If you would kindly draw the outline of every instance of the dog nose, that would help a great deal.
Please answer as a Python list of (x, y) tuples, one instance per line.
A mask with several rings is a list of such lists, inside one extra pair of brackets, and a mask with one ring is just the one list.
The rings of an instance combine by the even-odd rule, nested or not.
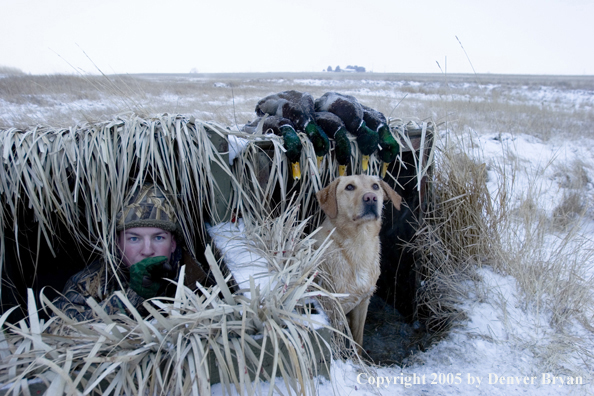
[(377, 196), (373, 193), (369, 192), (369, 193), (364, 194), (362, 199), (363, 199), (364, 204), (373, 204), (377, 203)]

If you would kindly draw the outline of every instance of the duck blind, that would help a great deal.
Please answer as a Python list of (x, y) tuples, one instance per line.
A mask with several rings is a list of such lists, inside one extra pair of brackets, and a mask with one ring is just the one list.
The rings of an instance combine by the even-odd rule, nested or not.
[[(28, 130), (11, 129), (0, 131), (0, 148), (3, 164), (0, 180), (0, 225), (3, 231), (0, 241), (0, 256), (2, 313), (14, 306), (26, 307), (27, 288), (33, 288), (36, 297), (42, 289), (50, 300), (62, 289), (67, 279), (97, 257), (115, 252), (115, 218), (129, 192), (148, 182), (160, 184), (177, 212), (185, 243), (190, 251), (200, 253), (208, 241), (205, 224), (232, 220), (240, 216), (248, 221), (261, 222), (296, 205), (300, 206), (299, 221), (311, 218), (312, 230), (322, 221), (314, 194), (339, 174), (332, 141), (330, 153), (319, 166), (314, 148), (304, 135), (300, 134), (303, 147), (301, 154), (302, 178), (296, 182), (292, 176), (281, 138), (277, 136), (235, 132), (216, 124), (185, 116), (166, 114), (156, 118), (120, 117), (105, 122), (85, 124), (69, 128), (35, 127)], [(404, 255), (397, 238), (409, 238), (422, 214), (432, 162), (434, 124), (392, 120), (390, 127), (401, 148), (399, 157), (390, 165), (386, 180), (405, 200), (409, 209), (401, 214), (389, 212), (382, 233), (383, 246), (393, 249), (383, 252), (382, 267), (389, 275), (386, 285), (378, 285), (378, 292), (388, 299), (407, 300), (394, 294), (396, 278), (413, 279), (414, 259), (408, 266), (408, 275), (396, 274), (395, 258)], [(360, 156), (355, 139), (351, 136), (352, 155), (348, 169), (349, 174), (362, 173)], [(382, 162), (372, 154), (367, 173), (380, 174)], [(12, 317), (17, 319), (26, 314), (24, 308), (13, 313)]]

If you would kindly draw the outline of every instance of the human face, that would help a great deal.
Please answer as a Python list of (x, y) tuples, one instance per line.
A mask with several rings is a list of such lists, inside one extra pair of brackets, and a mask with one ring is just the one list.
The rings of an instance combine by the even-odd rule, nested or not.
[(118, 243), (122, 256), (123, 262), (128, 268), (142, 260), (149, 257), (161, 256), (165, 256), (169, 258), (176, 248), (176, 244), (175, 240), (170, 232), (159, 228), (147, 227), (136, 227), (120, 231), (118, 239)]

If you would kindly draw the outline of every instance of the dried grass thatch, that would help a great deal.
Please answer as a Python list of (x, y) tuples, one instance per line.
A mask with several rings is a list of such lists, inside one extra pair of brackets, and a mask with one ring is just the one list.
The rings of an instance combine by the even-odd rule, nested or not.
[[(315, 263), (321, 252), (312, 250), (310, 242), (306, 239), (295, 248), (308, 271), (297, 265), (286, 266), (274, 274), (276, 288), (260, 289), (252, 277), (250, 288), (251, 299), (247, 299), (240, 293), (232, 294), (211, 252), (207, 250), (207, 258), (218, 284), (198, 295), (183, 286), (183, 272), (174, 299), (157, 298), (143, 304), (152, 316), (143, 319), (122, 292), (116, 292), (134, 317), (108, 316), (94, 301), (88, 301), (98, 316), (97, 320), (78, 322), (71, 320), (42, 295), (44, 308), (53, 311), (56, 315), (47, 322), (38, 319), (33, 292), (29, 291), (29, 318), (20, 322), (17, 326), (5, 323), (8, 312), (0, 320), (5, 329), (0, 335), (3, 368), (0, 372), (0, 383), (12, 385), (13, 393), (30, 393), (28, 379), (35, 378), (47, 386), (49, 394), (181, 394), (209, 395), (212, 377), (217, 377), (229, 394), (232, 387), (240, 394), (254, 395), (260, 388), (261, 378), (269, 381), (281, 373), (288, 391), (305, 394), (316, 394), (314, 376), (329, 371), (330, 345), (314, 328), (328, 327), (322, 322), (317, 322), (305, 307), (303, 315), (298, 315), (294, 308), (313, 294), (308, 290), (314, 278)], [(270, 385), (270, 393), (283, 390)]]
[(434, 171), (429, 209), (425, 215), (423, 225), (417, 232), (417, 236), (411, 246), (419, 258), (419, 283), (418, 304), (419, 316), (427, 323), (428, 327), (439, 333), (448, 329), (451, 325), (464, 317), (464, 313), (459, 310), (460, 301), (467, 293), (466, 281), (475, 279), (475, 269), (484, 263), (491, 263), (499, 252), (500, 241), (499, 224), (506, 197), (496, 197), (501, 201), (499, 206), (495, 205), (487, 187), (487, 172), (485, 164), (477, 163), (455, 145), (442, 142), (438, 147), (438, 153)]
[[(158, 298), (144, 303), (151, 317), (109, 317), (92, 301), (98, 320), (77, 323), (64, 316), (42, 293), (41, 300), (44, 309), (55, 315), (47, 322), (39, 318), (33, 292), (28, 290), (28, 317), (15, 325), (7, 323), (8, 311), (0, 319), (1, 383), (10, 383), (14, 393), (30, 391), (27, 379), (36, 378), (53, 391), (75, 394), (99, 393), (104, 394), (209, 394), (214, 367), (227, 392), (233, 387), (240, 393), (255, 394), (259, 378), (270, 379), (280, 372), (287, 388), (300, 393), (315, 394), (313, 378), (329, 362), (319, 358), (320, 352), (330, 347), (313, 329), (316, 321), (309, 315), (306, 302), (313, 294), (325, 293), (312, 282), (324, 247), (315, 250), (303, 232), (307, 219), (316, 226), (321, 219), (307, 217), (315, 205), (315, 192), (337, 174), (337, 165), (329, 155), (320, 172), (317, 168), (313, 148), (303, 134), (302, 180), (287, 192), (288, 170), (284, 163), (282, 141), (277, 137), (232, 132), (218, 125), (182, 116), (167, 114), (156, 118), (119, 117), (111, 121), (68, 128), (36, 127), (26, 131), (10, 129), (0, 133), (0, 151), (2, 155), (0, 226), (13, 225), (15, 241), (19, 239), (19, 218), (24, 204), (32, 211), (38, 226), (38, 245), (44, 237), (51, 249), (56, 222), (65, 225), (77, 242), (102, 253), (113, 266), (115, 218), (127, 196), (148, 181), (160, 184), (177, 212), (187, 247), (195, 252), (194, 241), (207, 239), (204, 226), (206, 220), (215, 223), (241, 214), (257, 249), (266, 257), (275, 281), (272, 288), (262, 290), (252, 278), (248, 298), (241, 291), (233, 293), (210, 251), (205, 253), (218, 285), (195, 294), (183, 287), (183, 279), (179, 280), (175, 299)], [(228, 143), (241, 139), (247, 146), (229, 166)], [(394, 127), (403, 149), (416, 150), (402, 127)], [(274, 356), (270, 371), (261, 371), (266, 354)], [(4, 266), (5, 244), (4, 235), (0, 243), (0, 265)], [(379, 174), (380, 161), (372, 157), (370, 170)], [(351, 167), (356, 174), (360, 172), (357, 149)], [(419, 172), (426, 172), (430, 164), (418, 164)], [(135, 313), (123, 293), (121, 300)], [(299, 305), (306, 316), (295, 313)], [(218, 363), (209, 367), (209, 356)]]

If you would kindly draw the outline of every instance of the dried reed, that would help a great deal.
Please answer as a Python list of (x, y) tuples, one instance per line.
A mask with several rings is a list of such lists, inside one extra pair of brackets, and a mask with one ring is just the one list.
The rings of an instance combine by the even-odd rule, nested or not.
[[(432, 185), (433, 203), (412, 246), (420, 259), (419, 274), (419, 315), (440, 335), (466, 317), (461, 305), (471, 296), (482, 298), (485, 294), (476, 269), (487, 265), (494, 271), (514, 278), (521, 297), (521, 309), (538, 319), (549, 318), (536, 324), (537, 334), (527, 334), (515, 323), (509, 322), (509, 302), (512, 296), (500, 295), (500, 301), (490, 301), (497, 316), (502, 318), (510, 338), (496, 342), (512, 342), (519, 348), (526, 349), (539, 358), (542, 365), (541, 370), (589, 377), (594, 356), (591, 352), (593, 307), (592, 275), (588, 266), (592, 261), (591, 240), (581, 234), (580, 215), (584, 215), (583, 203), (575, 204), (580, 209), (577, 218), (565, 219), (563, 231), (559, 232), (558, 207), (549, 218), (540, 207), (537, 199), (542, 193), (536, 178), (518, 200), (513, 195), (518, 169), (512, 165), (490, 165), (492, 173), (487, 176), (487, 164), (480, 162), (480, 157), (471, 157), (465, 149), (467, 142), (458, 141), (454, 142), (439, 142), (435, 162), (435, 171)], [(579, 180), (569, 185), (583, 184), (583, 172), (575, 171), (566, 176), (571, 180)], [(488, 176), (495, 180), (488, 180), (498, 186), (492, 192), (487, 187)], [(571, 209), (575, 216), (578, 210)]]
[[(302, 235), (307, 222), (318, 224), (321, 218), (309, 219), (306, 214), (316, 205), (315, 192), (337, 173), (337, 164), (328, 156), (321, 172), (317, 168), (313, 147), (305, 135), (301, 135), (303, 180), (291, 191), (284, 190), (288, 178), (281, 138), (232, 132), (218, 125), (180, 116), (166, 114), (152, 119), (119, 117), (111, 121), (68, 128), (37, 127), (24, 131), (13, 128), (0, 132), (0, 146), (4, 167), (0, 180), (2, 186), (0, 227), (13, 223), (17, 242), (20, 209), (24, 204), (32, 209), (39, 231), (51, 247), (55, 220), (64, 223), (80, 244), (91, 246), (103, 254), (111, 265), (115, 265), (115, 217), (126, 197), (148, 181), (160, 184), (174, 207), (187, 245), (192, 251), (195, 238), (206, 239), (204, 225), (207, 220), (216, 223), (234, 213), (241, 214), (257, 249), (268, 261), (275, 287), (262, 290), (255, 281), (250, 282), (249, 299), (241, 292), (233, 293), (209, 250), (206, 256), (218, 284), (195, 295), (183, 286), (183, 278), (179, 280), (175, 299), (158, 298), (144, 304), (152, 317), (142, 318), (122, 293), (118, 296), (133, 314), (132, 318), (107, 316), (95, 302), (89, 301), (97, 315), (97, 320), (78, 323), (69, 319), (41, 294), (42, 307), (55, 315), (46, 323), (38, 318), (33, 292), (29, 291), (28, 318), (14, 325), (7, 322), (8, 311), (1, 318), (2, 368), (0, 382), (11, 384), (14, 393), (29, 391), (27, 379), (38, 378), (54, 391), (71, 394), (112, 393), (209, 394), (210, 375), (207, 356), (215, 356), (219, 378), (228, 392), (232, 385), (240, 393), (254, 394), (265, 353), (274, 356), (271, 372), (261, 372), (267, 380), (280, 373), (289, 389), (308, 394), (315, 394), (313, 376), (320, 371), (315, 351), (330, 347), (313, 330), (314, 318), (296, 314), (296, 309), (307, 313), (307, 299), (325, 293), (312, 280), (325, 247), (314, 250), (310, 238)], [(226, 147), (219, 144), (231, 135), (246, 140), (247, 146), (230, 166)], [(271, 146), (269, 178), (261, 185), (255, 164), (259, 163), (263, 142)], [(278, 208), (270, 208), (270, 198), (276, 188), (281, 190)], [(379, 172), (381, 162), (373, 156), (369, 168)], [(356, 154), (351, 167), (360, 173)], [(4, 260), (4, 241), (2, 237), (0, 254)], [(226, 182), (231, 186), (227, 196), (224, 192)], [(267, 343), (273, 346), (272, 353), (264, 348)], [(232, 361), (238, 362), (240, 369), (233, 369)], [(262, 347), (254, 340), (261, 337)]]
[(492, 201), (486, 185), (487, 176), (485, 165), (476, 163), (463, 152), (454, 146), (446, 146), (439, 144), (436, 156), (434, 176), (430, 189), (430, 205), (423, 222), (411, 246), (419, 258), (418, 271), (418, 315), (432, 329), (438, 332), (445, 331), (464, 317), (464, 313), (458, 308), (462, 297), (467, 295), (465, 281), (474, 279), (475, 268), (492, 259), (493, 247), (498, 246), (499, 237), (496, 226), (498, 212)]

